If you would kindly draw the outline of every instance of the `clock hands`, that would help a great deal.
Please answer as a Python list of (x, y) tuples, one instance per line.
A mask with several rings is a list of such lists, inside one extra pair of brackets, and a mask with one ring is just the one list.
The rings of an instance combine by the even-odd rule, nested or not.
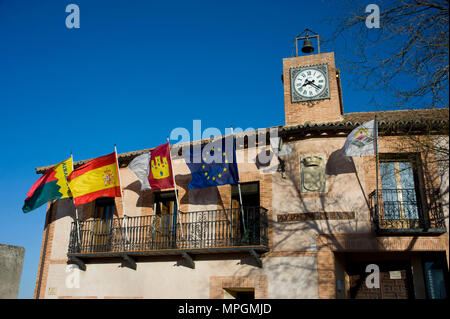
[(320, 87), (313, 83), (314, 81), (314, 79), (311, 83), (310, 81), (309, 84), (317, 89), (321, 90), (320, 89)]
[(306, 79), (304, 85), (303, 83), (302, 87), (308, 85), (310, 85), (320, 90), (320, 87), (315, 84), (314, 85), (314, 80), (310, 81)]
[[(295, 77), (291, 78), (291, 83), (292, 87), (296, 92), (299, 95), (291, 98), (296, 101), (301, 101), (317, 99), (321, 98), (322, 95), (330, 96), (327, 91), (326, 75), (321, 70), (311, 69), (303, 69), (296, 73)], [(295, 75), (291, 72), (291, 76)]]
[(306, 79), (304, 84), (301, 86), (303, 87), (312, 83), (312, 82)]

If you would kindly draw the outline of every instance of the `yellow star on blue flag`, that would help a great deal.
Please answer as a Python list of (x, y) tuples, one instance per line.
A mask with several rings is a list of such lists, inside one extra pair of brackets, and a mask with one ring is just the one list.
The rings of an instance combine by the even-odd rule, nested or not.
[(192, 180), (188, 185), (188, 189), (192, 189), (203, 188), (221, 185), (236, 184), (239, 182), (239, 175), (235, 149), (234, 136), (231, 135), (226, 137), (218, 139), (200, 147), (192, 147), (190, 151), (185, 157), (187, 165), (191, 171)]

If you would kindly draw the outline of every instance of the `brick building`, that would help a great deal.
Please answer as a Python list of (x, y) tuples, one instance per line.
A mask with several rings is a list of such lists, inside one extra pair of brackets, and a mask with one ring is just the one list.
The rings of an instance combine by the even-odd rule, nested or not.
[[(436, 149), (440, 144), (448, 148), (448, 109), (407, 110), (376, 112), (344, 113), (339, 73), (335, 66), (333, 52), (283, 59), (283, 76), (285, 103), (285, 125), (267, 128), (266, 132), (275, 129), (281, 138), (284, 152), (272, 157), (270, 164), (276, 166), (276, 171), (267, 172), (255, 161), (238, 162), (243, 206), (241, 210), (236, 186), (228, 185), (188, 191), (190, 172), (183, 158), (180, 144), (172, 147), (172, 156), (180, 208), (176, 209), (174, 189), (141, 191), (139, 181), (126, 166), (136, 156), (148, 150), (119, 154), (120, 171), (124, 193), (124, 198), (102, 198), (80, 207), (80, 246), (74, 221), (75, 209), (71, 199), (58, 200), (48, 205), (35, 293), (35, 298), (440, 298), (448, 295), (448, 160), (442, 160)], [(376, 207), (376, 156), (345, 158), (340, 151), (348, 134), (358, 125), (374, 118), (376, 113), (379, 123), (379, 201)], [(237, 146), (237, 157), (248, 158), (257, 152), (247, 141), (255, 132), (238, 133), (244, 139)], [(78, 285), (67, 285), (67, 278), (74, 275), (66, 270), (67, 264), (76, 264), (81, 269), (77, 274)], [(369, 289), (367, 281), (374, 272), (366, 269), (379, 269), (379, 284)], [(316, 76), (309, 86), (301, 81), (311, 73)], [(48, 170), (47, 166), (36, 169), (39, 174)], [(269, 142), (265, 149), (268, 154), (272, 152)], [(123, 205), (128, 217), (123, 217)]]

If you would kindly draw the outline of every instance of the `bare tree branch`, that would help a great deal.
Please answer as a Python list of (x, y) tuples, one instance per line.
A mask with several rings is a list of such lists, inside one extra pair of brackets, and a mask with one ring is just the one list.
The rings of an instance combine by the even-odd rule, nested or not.
[(348, 69), (357, 76), (357, 84), (360, 88), (388, 94), (395, 103), (389, 107), (408, 108), (426, 107), (433, 108), (448, 107), (449, 69), (449, 38), (448, 13), (449, 1), (445, 0), (391, 0), (387, 1), (377, 1), (380, 11), (380, 28), (369, 29), (366, 25), (367, 14), (364, 7), (356, 7), (353, 1), (343, 3), (344, 10), (348, 14), (330, 20), (335, 27), (335, 31), (329, 39), (325, 39), (324, 43), (335, 43), (349, 37), (352, 39), (347, 56), (342, 59), (344, 68)]

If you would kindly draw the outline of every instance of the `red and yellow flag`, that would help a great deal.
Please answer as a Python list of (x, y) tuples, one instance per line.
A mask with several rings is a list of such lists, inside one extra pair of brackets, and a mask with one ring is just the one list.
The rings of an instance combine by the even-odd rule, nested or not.
[(114, 151), (113, 153), (100, 157), (94, 159), (75, 169), (68, 177), (69, 187), (72, 193), (75, 205), (78, 206), (92, 201), (100, 197), (121, 197), (121, 193), (117, 163), (116, 154)]
[(170, 152), (170, 147), (169, 143), (166, 143), (157, 147), (151, 151), (150, 168), (148, 179), (152, 190), (161, 189), (174, 188), (174, 180)]

